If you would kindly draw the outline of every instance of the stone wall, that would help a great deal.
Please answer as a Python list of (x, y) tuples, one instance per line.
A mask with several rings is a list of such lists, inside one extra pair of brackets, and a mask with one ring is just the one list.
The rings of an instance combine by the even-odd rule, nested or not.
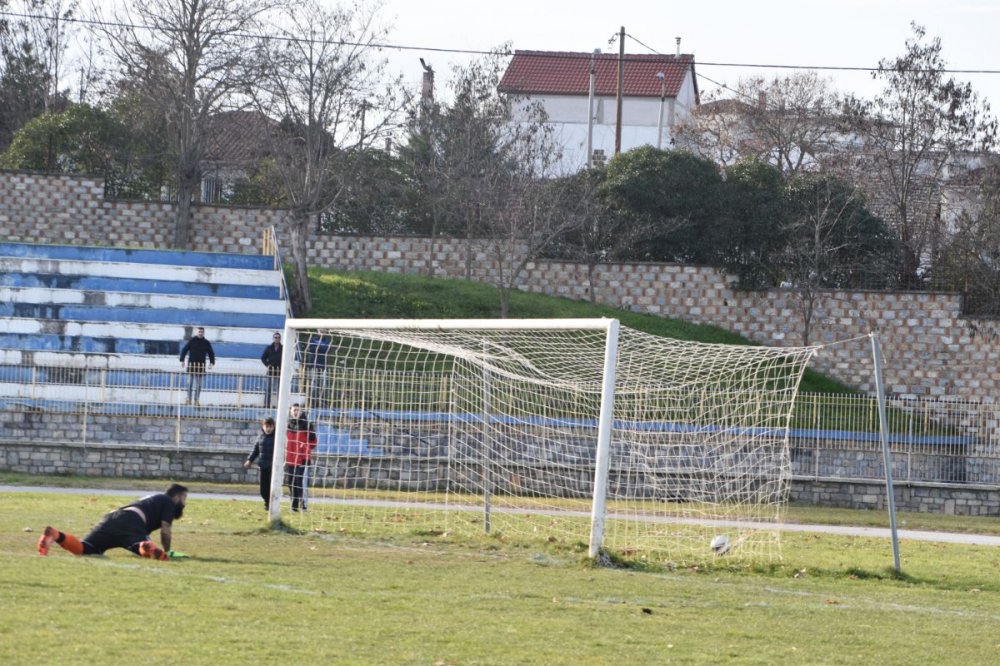
[[(886, 360), (887, 389), (896, 395), (996, 402), (1000, 392), (1000, 325), (996, 322), (965, 318), (961, 314), (961, 296), (952, 293), (910, 292), (897, 293), (832, 291), (821, 294), (813, 321), (811, 342), (826, 344), (863, 336), (873, 328), (879, 330)], [(597, 302), (631, 310), (719, 326), (767, 345), (798, 345), (803, 343), (802, 307), (795, 293), (784, 289), (750, 293), (734, 290), (732, 278), (710, 267), (636, 263), (587, 266), (569, 262), (539, 261), (529, 263), (520, 283), (523, 290)], [(170, 237), (172, 208), (169, 204), (104, 201), (102, 181), (88, 176), (54, 176), (0, 170), (0, 234), (12, 240), (163, 248)], [(313, 265), (349, 270), (367, 270), (493, 281), (500, 269), (479, 242), (444, 238), (321, 236), (311, 238), (309, 250)], [(287, 249), (282, 211), (210, 206), (194, 206), (193, 249), (244, 252), (256, 251), (264, 228), (275, 224)], [(870, 346), (864, 339), (823, 348), (813, 366), (861, 390), (872, 391)]]
[[(187, 446), (164, 448), (123, 444), (7, 443), (0, 443), (0, 471), (34, 474), (58, 474), (126, 478), (161, 478), (193, 483), (199, 481), (238, 483), (256, 482), (256, 470), (243, 470), (246, 450), (234, 447), (209, 449)], [(896, 484), (896, 510), (957, 515), (1000, 516), (1000, 489), (995, 487), (928, 484)], [(343, 486), (357, 485), (362, 473), (388, 489), (441, 489), (450, 472), (446, 462), (431, 460), (415, 461), (410, 467), (379, 467), (385, 462), (372, 458), (355, 458), (350, 463), (334, 468), (331, 476), (318, 481)], [(885, 484), (875, 480), (822, 480), (794, 477), (789, 498), (795, 502), (859, 509), (885, 509)], [(581, 473), (578, 480), (583, 491), (593, 480)]]
[[(89, 176), (36, 174), (31, 172), (0, 171), (0, 233), (7, 241), (42, 243), (154, 248), (168, 249), (172, 243), (174, 206), (168, 203), (105, 200), (103, 179)], [(191, 240), (193, 250), (242, 253), (259, 251), (263, 230), (270, 226), (282, 226), (285, 212), (266, 209), (202, 205), (192, 206), (193, 214)]]
[(0, 413), (0, 448), (10, 442), (63, 443), (74, 445), (105, 444), (129, 447), (139, 445), (165, 448), (191, 447), (200, 450), (244, 448), (248, 454), (259, 431), (258, 424), (249, 420), (245, 422), (225, 420), (160, 417), (98, 413), (81, 414), (34, 410), (7, 410)]

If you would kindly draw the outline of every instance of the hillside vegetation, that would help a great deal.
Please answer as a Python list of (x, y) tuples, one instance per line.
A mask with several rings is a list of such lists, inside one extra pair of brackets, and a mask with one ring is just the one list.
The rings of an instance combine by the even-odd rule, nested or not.
[[(314, 306), (305, 316), (316, 318), (415, 318), (468, 319), (495, 318), (500, 316), (500, 296), (493, 286), (461, 280), (371, 272), (345, 272), (326, 269), (312, 268), (309, 273)], [(746, 339), (715, 326), (696, 324), (579, 301), (536, 294), (515, 292), (512, 297), (510, 318), (616, 318), (629, 327), (652, 334), (681, 340), (725, 344), (754, 344)], [(807, 370), (800, 389), (809, 392), (851, 392), (848, 387), (817, 372)]]

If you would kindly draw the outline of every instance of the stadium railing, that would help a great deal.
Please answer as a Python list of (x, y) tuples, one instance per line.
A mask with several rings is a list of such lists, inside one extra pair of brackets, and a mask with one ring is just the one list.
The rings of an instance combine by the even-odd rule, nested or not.
[[(97, 444), (94, 419), (167, 419), (204, 422), (206, 428), (246, 428), (248, 422), (274, 413), (274, 408), (265, 408), (266, 372), (254, 362), (233, 362), (228, 368), (205, 373), (198, 406), (186, 402), (191, 375), (179, 368), (175, 357), (165, 357), (141, 367), (120, 357), (98, 354), (73, 354), (74, 364), (35, 363), (33, 355), (0, 349), (0, 412), (50, 414), (79, 421), (77, 428), (63, 427), (58, 441), (73, 441), (75, 429)], [(888, 432), (896, 482), (943, 482), (1000, 486), (1000, 405), (978, 401), (888, 398)], [(793, 476), (818, 479), (882, 479), (877, 401), (872, 397), (858, 394), (799, 394), (792, 417), (789, 435)], [(308, 409), (311, 385), (296, 386), (292, 392)], [(157, 443), (170, 447), (181, 442), (164, 440)], [(312, 383), (311, 372), (302, 379)]]

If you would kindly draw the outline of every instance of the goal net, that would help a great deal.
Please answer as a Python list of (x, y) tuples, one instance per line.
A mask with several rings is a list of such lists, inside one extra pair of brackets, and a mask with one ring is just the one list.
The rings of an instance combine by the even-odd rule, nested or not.
[(299, 403), (317, 439), (305, 480), (305, 511), (290, 513), (282, 502), (282, 474), (273, 475), (271, 520), (287, 519), (298, 528), (320, 532), (381, 535), (400, 531), (422, 538), (468, 537), (555, 543), (625, 559), (684, 562), (714, 557), (711, 545), (731, 557), (759, 560), (779, 557), (779, 530), (790, 482), (788, 424), (799, 381), (813, 349), (700, 344), (663, 338), (620, 326), (616, 320), (291, 320), (286, 325), (286, 347), (280, 386), (274, 468), (283, 469), (289, 407)]

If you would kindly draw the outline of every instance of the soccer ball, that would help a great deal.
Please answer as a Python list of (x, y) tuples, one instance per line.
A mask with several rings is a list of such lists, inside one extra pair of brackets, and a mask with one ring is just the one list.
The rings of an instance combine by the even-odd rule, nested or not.
[(726, 535), (716, 535), (711, 542), (710, 547), (714, 554), (719, 555), (723, 555), (727, 553), (731, 546), (729, 539)]

